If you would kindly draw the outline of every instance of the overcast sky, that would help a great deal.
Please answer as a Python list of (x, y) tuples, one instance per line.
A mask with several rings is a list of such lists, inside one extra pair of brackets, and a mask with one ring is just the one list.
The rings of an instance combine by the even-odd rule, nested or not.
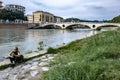
[(3, 5), (10, 4), (16, 4), (21, 5), (26, 7), (26, 14), (32, 14), (32, 12), (39, 10), (47, 11), (54, 14), (54, 15), (63, 17), (64, 18), (75, 17), (80, 19), (93, 20), (107, 20), (111, 19), (116, 16), (120, 15), (120, 0), (3, 0)]

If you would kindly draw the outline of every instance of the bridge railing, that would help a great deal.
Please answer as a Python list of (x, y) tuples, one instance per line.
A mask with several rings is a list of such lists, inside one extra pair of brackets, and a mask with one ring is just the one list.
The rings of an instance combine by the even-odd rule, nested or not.
[[(120, 24), (120, 23), (114, 23), (102, 22), (59, 22), (55, 23), (53, 22), (53, 24), (59, 24), (66, 23), (66, 24), (69, 23), (92, 23), (101, 24), (99, 23), (103, 24), (102, 23), (115, 24)], [(47, 23), (49, 22), (45, 23), (42, 24), (52, 24), (52, 23)]]

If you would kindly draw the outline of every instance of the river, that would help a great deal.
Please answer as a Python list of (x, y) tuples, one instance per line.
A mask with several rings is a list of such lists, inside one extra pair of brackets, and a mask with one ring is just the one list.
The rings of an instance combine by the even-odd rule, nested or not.
[(0, 29), (0, 53), (1, 57), (0, 55), (0, 60), (5, 56), (7, 56), (10, 51), (16, 46), (21, 50), (19, 51), (23, 54), (26, 54), (28, 52), (38, 51), (38, 45), (39, 47), (38, 43), (42, 41), (43, 41), (44, 47), (44, 49), (46, 49), (50, 47), (56, 47), (61, 45), (64, 44), (68, 43), (75, 40), (84, 38), (91, 35), (95, 34), (96, 32), (89, 29), (83, 29), (67, 30), (51, 29), (35, 29), (37, 30), (31, 29), (26, 29), (28, 30), (22, 29)]

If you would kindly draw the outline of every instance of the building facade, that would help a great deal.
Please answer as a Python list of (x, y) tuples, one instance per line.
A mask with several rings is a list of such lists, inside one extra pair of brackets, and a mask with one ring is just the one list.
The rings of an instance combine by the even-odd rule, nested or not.
[(4, 7), (6, 10), (10, 10), (14, 12), (16, 11), (20, 11), (24, 13), (25, 13), (25, 7), (20, 5), (12, 4), (8, 4)]
[(27, 15), (28, 24), (29, 23), (33, 23), (33, 15)]
[(33, 22), (36, 23), (46, 23), (49, 22), (47, 23), (51, 22), (50, 23), (53, 22), (54, 22), (54, 15), (48, 12), (40, 11), (35, 11), (37, 12), (33, 12)]
[(2, 4), (2, 0), (0, 0), (0, 11), (3, 7)]
[(31, 14), (33, 15), (27, 15), (28, 23), (37, 23), (41, 24), (48, 23), (59, 23), (64, 21), (65, 20), (61, 17), (57, 16), (55, 16), (51, 13), (43, 11), (36, 11)]
[(63, 22), (65, 20), (63, 18), (58, 16), (54, 16), (54, 22), (57, 23)]

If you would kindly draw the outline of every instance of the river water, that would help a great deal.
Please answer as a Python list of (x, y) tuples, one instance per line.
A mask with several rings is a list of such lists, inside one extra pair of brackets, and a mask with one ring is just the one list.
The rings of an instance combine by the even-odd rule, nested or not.
[(5, 56), (7, 56), (10, 51), (16, 46), (21, 50), (19, 51), (23, 54), (26, 54), (27, 52), (34, 51), (38, 51), (38, 45), (39, 47), (38, 43), (42, 41), (43, 41), (44, 47), (44, 49), (47, 49), (49, 47), (56, 47), (61, 45), (64, 44), (68, 43), (75, 40), (84, 38), (91, 35), (95, 34), (96, 32), (89, 29), (83, 29), (67, 30), (51, 29), (38, 29), (34, 30), (34, 29), (29, 30), (21, 29), (0, 29), (0, 56), (1, 54), (0, 59), (1, 59)]

